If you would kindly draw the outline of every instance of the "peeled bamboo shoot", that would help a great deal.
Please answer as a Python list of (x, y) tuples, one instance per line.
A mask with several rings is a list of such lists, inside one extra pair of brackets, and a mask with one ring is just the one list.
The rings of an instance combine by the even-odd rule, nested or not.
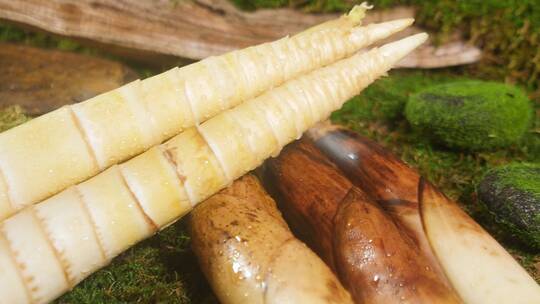
[(254, 304), (261, 303), (352, 303), (350, 296), (327, 266), (306, 246), (293, 236), (277, 208), (275, 202), (267, 195), (255, 176), (247, 175), (233, 183), (230, 187), (213, 196), (196, 207), (191, 214), (190, 224), (192, 247), (204, 272), (221, 303), (239, 304), (244, 303)]
[(269, 160), (263, 170), (266, 183), (274, 196), (294, 232), (309, 244), (333, 269), (344, 285), (351, 293), (356, 303), (463, 303), (451, 287), (445, 284), (446, 279), (434, 270), (430, 262), (420, 251), (414, 242), (373, 199), (354, 185), (319, 151), (307, 139), (287, 146), (278, 158)]
[(300, 34), (215, 57), (211, 57), (185, 67), (173, 69), (148, 79), (135, 81), (115, 90), (100, 95), (78, 104), (64, 107), (0, 134), (0, 220), (28, 205), (36, 203), (70, 186), (83, 181), (99, 172), (138, 154), (192, 126), (199, 124), (222, 111), (230, 108), (292, 78), (348, 56), (377, 40), (382, 39), (410, 25), (413, 20), (405, 19), (359, 27), (365, 8), (359, 6), (343, 17), (327, 22)]
[[(407, 231), (416, 237), (418, 243), (426, 243), (433, 250), (435, 259), (439, 262), (452, 285), (465, 303), (475, 304), (492, 303), (496, 304), (511, 303), (529, 304), (540, 303), (540, 287), (534, 280), (512, 257), (509, 253), (478, 224), (471, 218), (454, 202), (450, 200), (416, 172), (380, 146), (370, 140), (341, 127), (325, 125), (321, 125), (310, 131), (310, 135), (315, 138), (317, 146), (322, 150), (360, 187), (371, 193), (402, 222)], [(412, 219), (416, 218), (421, 221), (419, 225)]]
[[(0, 302), (6, 298), (19, 299), (18, 303), (44, 303), (67, 291), (85, 277), (105, 264), (122, 251), (167, 225), (191, 210), (194, 206), (228, 185), (235, 179), (258, 166), (262, 160), (278, 152), (284, 144), (298, 137), (302, 130), (295, 127), (307, 118), (304, 114), (320, 110), (321, 118), (328, 117), (331, 112), (387, 71), (394, 64), (427, 39), (427, 34), (418, 34), (348, 58), (288, 82), (232, 109), (225, 111), (197, 127), (189, 128), (162, 145), (155, 147), (123, 164), (114, 166), (86, 181), (70, 188), (5, 220), (0, 226), (1, 265), (6, 265), (7, 272), (0, 271)], [(264, 146), (265, 150), (255, 150), (251, 143), (266, 141), (273, 143)], [(234, 117), (244, 120), (242, 124), (229, 123)], [(20, 226), (35, 227), (35, 232), (28, 232)], [(306, 127), (314, 125), (317, 121), (313, 119), (306, 122)], [(55, 212), (62, 206), (71, 212)], [(251, 120), (254, 112), (261, 120)], [(302, 110), (295, 113), (291, 104)], [(223, 123), (221, 128), (216, 128), (216, 122)], [(88, 251), (80, 252), (87, 245)]]

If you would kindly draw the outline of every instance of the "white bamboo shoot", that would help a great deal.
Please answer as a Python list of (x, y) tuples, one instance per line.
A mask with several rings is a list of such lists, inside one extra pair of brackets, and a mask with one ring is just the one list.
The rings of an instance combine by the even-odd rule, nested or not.
[(465, 303), (472, 304), (481, 304), (485, 303), (500, 304), (510, 303), (517, 304), (531, 304), (540, 303), (540, 287), (535, 281), (504, 248), (477, 223), (473, 220), (455, 203), (448, 199), (430, 184), (424, 181), (420, 207), (426, 234), (435, 253), (448, 278)]
[[(273, 154), (318, 121), (309, 113), (319, 113), (323, 119), (373, 81), (426, 39), (427, 35), (418, 34), (348, 58), (284, 84), (258, 97), (222, 113), (199, 126), (188, 129), (164, 144), (150, 150), (119, 166), (114, 166), (86, 181), (62, 192), (5, 220), (0, 226), (0, 262), (6, 270), (0, 269), (0, 303), (9, 298), (12, 303), (46, 303), (66, 291), (121, 252), (182, 216), (195, 205), (217, 192)], [(247, 116), (256, 112), (260, 121)], [(256, 143), (262, 143), (263, 149), (255, 148)], [(235, 118), (243, 121), (235, 124)]]
[(0, 134), (0, 220), (26, 206), (36, 203), (131, 157), (135, 156), (190, 127), (203, 122), (219, 113), (282, 83), (287, 80), (338, 60), (353, 53), (377, 40), (382, 39), (412, 24), (411, 18), (359, 27), (365, 8), (358, 7), (349, 14), (297, 35), (203, 60), (185, 67), (173, 69), (148, 79), (135, 81), (115, 90), (100, 95), (78, 104), (64, 107)]

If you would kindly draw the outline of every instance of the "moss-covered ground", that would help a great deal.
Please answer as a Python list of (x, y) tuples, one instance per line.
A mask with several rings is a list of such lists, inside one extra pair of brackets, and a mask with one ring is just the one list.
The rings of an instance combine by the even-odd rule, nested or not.
[[(486, 50), (484, 62), (467, 67), (426, 71), (404, 70), (391, 72), (389, 77), (379, 80), (359, 97), (353, 99), (340, 111), (333, 115), (333, 120), (371, 137), (390, 149), (419, 171), (451, 197), (460, 201), (463, 207), (501, 241), (540, 283), (540, 255), (527, 251), (511, 240), (504, 237), (482, 209), (475, 196), (475, 186), (489, 168), (515, 161), (540, 162), (540, 98), (538, 78), (540, 59), (538, 36), (540, 29), (540, 6), (533, 6), (534, 0), (519, 1), (515, 0), (465, 1), (438, 0), (430, 1), (407, 0), (403, 1), (377, 0), (371, 2), (379, 6), (387, 7), (397, 3), (419, 4), (420, 23), (437, 31), (441, 39), (453, 29), (459, 28), (471, 39)], [(516, 83), (526, 90), (535, 103), (536, 114), (533, 125), (521, 142), (504, 149), (487, 152), (461, 152), (434, 145), (424, 137), (411, 130), (401, 113), (408, 96), (423, 87), (464, 78), (478, 78)], [(168, 228), (124, 253), (109, 266), (95, 274), (57, 301), (60, 303), (218, 303), (198, 268), (195, 258), (189, 249), (189, 238), (184, 220)], [(0, 41), (12, 41), (40, 47), (55, 48), (101, 56), (108, 54), (82, 46), (74, 41), (26, 31), (9, 25), (0, 25)], [(265, 6), (272, 7), (287, 5), (302, 6), (307, 9), (319, 11), (345, 10), (352, 3), (341, 0), (314, 0), (309, 1), (269, 0), (246, 1), (233, 0), (246, 8)], [(27, 119), (16, 109), (11, 109), (0, 114), (0, 130), (10, 127)], [(143, 77), (157, 71), (136, 67)]]

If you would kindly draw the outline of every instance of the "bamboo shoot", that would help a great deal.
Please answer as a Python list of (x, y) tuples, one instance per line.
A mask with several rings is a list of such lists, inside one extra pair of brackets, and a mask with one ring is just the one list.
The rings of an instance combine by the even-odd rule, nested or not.
[(190, 226), (193, 249), (205, 274), (213, 288), (221, 303), (254, 303), (352, 303), (350, 296), (330, 270), (318, 257), (292, 234), (283, 219), (274, 202), (267, 194), (254, 176), (247, 175), (233, 183), (230, 187), (213, 196), (195, 208), (191, 214)]
[(264, 167), (265, 184), (271, 189), (294, 232), (309, 244), (333, 269), (345, 286), (351, 293), (356, 303), (461, 303), (460, 299), (450, 287), (445, 284), (445, 278), (434, 271), (430, 262), (413, 241), (373, 199), (356, 187), (319, 151), (306, 139), (287, 147), (278, 158), (269, 160)]
[(311, 30), (289, 37), (215, 57), (211, 57), (185, 67), (173, 69), (148, 79), (135, 81), (115, 90), (99, 95), (81, 103), (64, 107), (0, 134), (0, 220), (29, 205), (36, 203), (70, 186), (80, 182), (112, 166), (136, 155), (194, 125), (199, 124), (222, 111), (232, 107), (290, 79), (348, 56), (377, 40), (382, 39), (410, 25), (413, 20), (405, 19), (359, 27), (365, 8), (359, 6), (343, 17), (322, 24)]
[(454, 288), (465, 303), (477, 304), (490, 303), (520, 303), (527, 304), (540, 303), (540, 288), (534, 280), (512, 257), (509, 253), (478, 224), (471, 218), (454, 202), (450, 200), (416, 172), (380, 146), (366, 138), (337, 126), (321, 125), (309, 132), (316, 139), (316, 143), (358, 186), (369, 190), (397, 219), (401, 220), (405, 228), (422, 244), (426, 244), (429, 248), (424, 247), (424, 252), (432, 249), (433, 256), (440, 264)]

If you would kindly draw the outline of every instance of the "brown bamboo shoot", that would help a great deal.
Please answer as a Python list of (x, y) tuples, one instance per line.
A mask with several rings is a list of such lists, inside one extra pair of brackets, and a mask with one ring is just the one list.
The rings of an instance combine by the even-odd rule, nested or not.
[(461, 303), (460, 299), (451, 288), (445, 284), (445, 278), (435, 272), (429, 260), (423, 255), (413, 241), (374, 200), (361, 190), (353, 185), (329, 160), (308, 141), (301, 141), (287, 147), (278, 158), (269, 160), (264, 169), (265, 182), (270, 187), (293, 230), (305, 239), (333, 269), (345, 286), (351, 293), (356, 303)]
[(456, 204), (439, 191), (416, 172), (380, 146), (368, 139), (341, 127), (326, 125), (320, 125), (309, 133), (315, 138), (317, 146), (345, 172), (354, 183), (372, 193), (381, 204), (395, 216), (423, 247), (424, 252), (432, 251), (432, 258), (437, 260), (453, 286), (465, 303), (477, 304), (488, 303), (522, 303), (527, 304), (540, 303), (540, 288), (534, 280), (512, 257), (506, 250)]
[(193, 249), (205, 274), (213, 288), (221, 303), (322, 303), (352, 303), (351, 297), (324, 262), (292, 234), (277, 208), (275, 203), (266, 193), (255, 176), (247, 174), (227, 188), (197, 206), (191, 214), (190, 225)]

